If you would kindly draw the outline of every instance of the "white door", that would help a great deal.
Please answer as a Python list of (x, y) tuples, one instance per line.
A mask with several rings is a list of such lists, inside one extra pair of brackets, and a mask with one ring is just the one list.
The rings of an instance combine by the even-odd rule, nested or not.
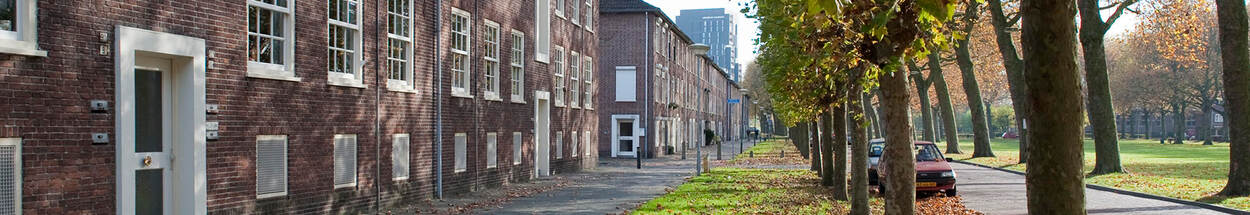
[(535, 157), (535, 176), (549, 176), (551, 172), (550, 169), (550, 137), (551, 133), (550, 126), (550, 114), (549, 103), (551, 100), (543, 98), (537, 98), (535, 114), (536, 118), (535, 123), (535, 134), (536, 142)]
[(614, 125), (613, 127), (615, 132), (614, 139), (616, 155), (619, 156), (636, 156), (637, 142), (637, 137), (634, 130), (635, 126), (635, 121), (632, 119), (615, 119)]
[(173, 88), (170, 80), (173, 73), (170, 59), (142, 57), (137, 59), (134, 72), (134, 95), (134, 152), (131, 156), (138, 162), (121, 166), (134, 172), (134, 180), (118, 182), (121, 183), (133, 183), (134, 199), (125, 201), (133, 201), (135, 214), (172, 214), (171, 198), (174, 194), (171, 188), (173, 172), (173, 162), (170, 155), (173, 150), (173, 133), (171, 129), (178, 115), (173, 114), (172, 101)]

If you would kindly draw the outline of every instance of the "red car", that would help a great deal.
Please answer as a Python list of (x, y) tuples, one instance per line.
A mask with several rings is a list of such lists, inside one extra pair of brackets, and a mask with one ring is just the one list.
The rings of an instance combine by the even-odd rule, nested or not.
[[(944, 157), (936, 145), (930, 142), (914, 142), (915, 166), (917, 174), (916, 179), (916, 191), (921, 192), (942, 192), (949, 196), (957, 196), (956, 181), (956, 175), (949, 163), (952, 159)], [(883, 154), (882, 162), (876, 167), (880, 176), (878, 180), (885, 180), (888, 176), (886, 171), (879, 171), (885, 168), (885, 158)], [(880, 190), (885, 191), (885, 183), (878, 183)]]

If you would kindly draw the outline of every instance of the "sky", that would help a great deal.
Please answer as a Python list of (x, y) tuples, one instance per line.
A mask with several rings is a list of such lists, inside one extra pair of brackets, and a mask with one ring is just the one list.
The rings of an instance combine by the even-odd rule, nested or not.
[(758, 23), (751, 19), (746, 18), (740, 11), (743, 7), (740, 3), (752, 1), (750, 0), (644, 0), (644, 1), (662, 9), (669, 18), (675, 21), (681, 10), (688, 9), (721, 8), (725, 8), (728, 13), (735, 15), (735, 20), (738, 26), (737, 40), (738, 50), (738, 62), (745, 67), (748, 63), (753, 61), (756, 55), (754, 52), (756, 49), (753, 40), (758, 37)]
[[(759, 31), (758, 22), (753, 19), (748, 19), (740, 12), (743, 7), (742, 3), (752, 1), (750, 0), (644, 0), (644, 1), (662, 9), (671, 19), (675, 20), (682, 9), (726, 8), (726, 12), (735, 15), (735, 20), (738, 26), (738, 62), (744, 66), (753, 61), (756, 56), (755, 51), (757, 47), (753, 40), (757, 38)], [(1136, 15), (1126, 12), (1111, 27), (1106, 35), (1108, 38), (1119, 36), (1125, 32), (1133, 28), (1139, 20)], [(1104, 19), (1108, 18), (1114, 11), (1113, 7), (1101, 12)]]

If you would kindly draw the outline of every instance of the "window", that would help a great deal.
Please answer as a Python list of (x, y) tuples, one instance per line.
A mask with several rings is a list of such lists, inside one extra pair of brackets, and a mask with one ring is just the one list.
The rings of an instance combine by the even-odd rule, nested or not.
[(466, 133), (455, 133), (454, 136), (455, 140), (454, 153), (455, 160), (454, 167), (454, 172), (458, 173), (461, 172), (465, 172), (467, 169), (466, 153), (467, 147), (467, 137)]
[(253, 77), (283, 80), (300, 81), (295, 75), (293, 59), (295, 42), (294, 33), (294, 0), (247, 0), (248, 16), (248, 49), (247, 53), (248, 59), (248, 76)]
[(557, 131), (556, 134), (554, 149), (555, 149), (555, 158), (558, 159), (562, 159), (563, 157), (563, 131)]
[(256, 146), (256, 184), (257, 198), (266, 198), (279, 196), (283, 196), (287, 194), (287, 137), (284, 135), (261, 135), (257, 137)]
[(514, 165), (518, 165), (521, 164), (522, 158), (522, 132), (513, 132), (512, 135), (513, 151), (512, 156)]
[[(568, 17), (570, 20), (574, 25), (578, 25), (580, 24), (578, 20), (580, 15), (579, 16), (580, 8), (580, 4), (578, 4), (574, 3), (571, 8), (567, 8), (570, 13)], [(578, 0), (573, 0), (576, 1)]]
[(525, 62), (524, 53), (525, 43), (524, 34), (519, 31), (513, 30), (511, 37), (512, 41), (512, 48), (510, 60), (511, 72), (510, 79), (511, 77), (511, 101), (517, 103), (524, 103), (524, 98)]
[(393, 166), (393, 180), (403, 180), (409, 178), (410, 174), (410, 134), (394, 134), (393, 137), (392, 152)]
[(487, 144), (486, 152), (487, 156), (487, 168), (493, 168), (497, 167), (497, 133), (492, 132), (487, 134), (486, 140)]
[(452, 96), (463, 97), (472, 97), (468, 88), (470, 85), (470, 67), (469, 55), (471, 22), (469, 18), (470, 14), (467, 12), (456, 8), (452, 8), (451, 25), (451, 50), (452, 54), (451, 59), (452, 83)]
[(356, 135), (334, 135), (333, 141), (333, 169), (334, 175), (333, 180), (335, 188), (352, 187), (356, 186), (356, 159), (357, 149), (356, 147), (357, 139)]
[(564, 80), (563, 55), (564, 51), (563, 47), (556, 46), (554, 54), (552, 57), (552, 62), (551, 67), (553, 71), (554, 93), (553, 99), (555, 104), (554, 105), (558, 107), (564, 107), (564, 98), (565, 84)]
[(388, 0), (388, 27), (388, 50), (387, 63), (389, 75), (387, 84), (389, 89), (397, 91), (415, 91), (415, 86), (413, 75), (413, 64), (412, 59), (414, 59), (413, 48), (412, 19), (413, 3), (409, 0)]
[(6, 185), (0, 188), (0, 206), (4, 206), (0, 214), (21, 214), (21, 210), (22, 194), (21, 190), (22, 186), (22, 161), (21, 150), (22, 142), (21, 138), (0, 138), (0, 184)]
[(584, 28), (589, 31), (593, 31), (592, 24), (593, 24), (592, 20), (595, 13), (594, 12), (593, 8), (592, 3), (594, 0), (586, 0), (585, 3), (585, 11), (584, 13), (585, 17), (583, 21), (584, 21)]
[(583, 90), (584, 96), (583, 106), (588, 109), (592, 109), (592, 105), (594, 101), (592, 98), (592, 90), (598, 89), (594, 86), (592, 81), (594, 76), (592, 68), (593, 62), (591, 57), (585, 55), (583, 65), (583, 83), (585, 86)]
[(571, 153), (570, 153), (572, 157), (578, 157), (579, 151), (578, 152), (579, 141), (578, 141), (580, 136), (578, 136), (578, 132), (574, 130), (571, 134)]
[(635, 84), (636, 74), (636, 67), (629, 66), (627, 67), (616, 67), (615, 101), (620, 102), (636, 102), (636, 88)]
[(361, 35), (359, 23), (360, 17), (359, 1), (354, 0), (330, 0), (328, 4), (328, 61), (327, 70), (329, 71), (328, 82), (333, 85), (364, 87), (361, 76), (361, 54), (360, 50), (361, 44)]
[(571, 107), (575, 108), (579, 108), (579, 103), (581, 102), (580, 97), (581, 94), (580, 89), (581, 84), (579, 75), (581, 71), (580, 65), (581, 59), (577, 52), (571, 52), (571, 55), (568, 61), (570, 65), (569, 73), (570, 100), (569, 102)]
[(555, 0), (555, 5), (554, 9), (556, 16), (563, 18), (564, 18), (564, 12), (565, 4), (566, 4), (565, 0)]
[(551, 4), (550, 0), (536, 0), (535, 21), (535, 48), (536, 52), (534, 56), (536, 61), (544, 63), (548, 63), (550, 59), (551, 39), (550, 24), (551, 16), (551, 12), (550, 10)]
[(588, 156), (592, 155), (590, 154), (592, 150), (592, 145), (593, 143), (591, 133), (588, 131), (583, 131), (584, 139), (585, 137), (584, 144), (586, 145), (584, 148), (583, 155)]
[(37, 43), (37, 24), (36, 11), (38, 0), (0, 0), (0, 52), (23, 55), (38, 56), (46, 56), (46, 51), (38, 50)]
[(486, 20), (484, 35), (483, 59), (485, 60), (485, 73), (484, 82), (485, 88), (484, 93), (487, 100), (500, 101), (499, 88), (499, 77), (500, 64), (499, 60), (500, 52), (499, 44), (500, 36), (500, 29), (499, 24), (489, 20)]

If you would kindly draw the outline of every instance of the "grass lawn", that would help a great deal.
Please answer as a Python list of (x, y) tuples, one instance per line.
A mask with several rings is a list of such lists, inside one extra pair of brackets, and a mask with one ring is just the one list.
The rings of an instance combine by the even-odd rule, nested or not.
[[(1202, 201), (1242, 210), (1250, 210), (1250, 197), (1226, 198), (1211, 198), (1211, 196), (1221, 190), (1226, 183), (1229, 163), (1229, 145), (1225, 143), (1217, 143), (1212, 146), (1204, 146), (1199, 143), (1191, 142), (1181, 145), (1159, 144), (1158, 140), (1120, 140), (1121, 162), (1128, 174), (1108, 174), (1085, 178), (1087, 183), (1096, 184), (1181, 199)], [(961, 154), (946, 154), (951, 158), (1020, 171), (1026, 171), (1026, 166), (1018, 163), (1019, 149), (1017, 139), (992, 139), (991, 144), (995, 157), (971, 158), (973, 151), (973, 143), (969, 140), (961, 140), (960, 145)], [(1084, 145), (1084, 172), (1091, 172), (1095, 163), (1094, 141), (1087, 138)], [(946, 147), (944, 143), (938, 143), (944, 151)]]
[[(691, 179), (668, 194), (650, 201), (636, 209), (632, 214), (818, 214), (849, 214), (849, 203), (834, 200), (829, 196), (830, 190), (819, 185), (819, 178), (815, 173), (805, 170), (758, 169), (718, 168), (712, 172)], [(884, 203), (875, 198), (870, 201), (876, 211), (883, 211), (879, 208)]]

